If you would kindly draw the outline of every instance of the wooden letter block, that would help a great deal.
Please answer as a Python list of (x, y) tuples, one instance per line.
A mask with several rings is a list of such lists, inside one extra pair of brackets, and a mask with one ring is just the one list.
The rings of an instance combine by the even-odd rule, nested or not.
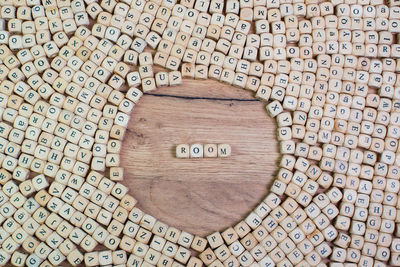
[(189, 152), (190, 150), (190, 146), (187, 144), (180, 144), (176, 146), (176, 157), (179, 158), (189, 158), (190, 154)]
[(203, 156), (203, 145), (201, 144), (192, 144), (190, 147), (190, 158), (202, 158)]
[(228, 144), (218, 144), (218, 157), (229, 157), (231, 154), (231, 146)]
[(204, 147), (204, 157), (207, 158), (214, 158), (218, 156), (218, 148), (216, 144), (205, 144)]

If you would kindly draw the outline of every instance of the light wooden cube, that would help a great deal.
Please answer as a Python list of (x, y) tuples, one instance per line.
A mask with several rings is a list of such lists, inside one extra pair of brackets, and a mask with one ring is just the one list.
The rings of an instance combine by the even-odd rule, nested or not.
[(149, 91), (157, 89), (156, 88), (156, 82), (154, 78), (146, 78), (142, 80), (142, 90), (145, 92)]
[(159, 72), (157, 73), (156, 73), (155, 77), (156, 85), (157, 87), (168, 86), (169, 83), (168, 74), (167, 72)]
[(204, 156), (203, 145), (201, 144), (192, 144), (190, 147), (190, 158), (202, 158)]
[(190, 148), (191, 147), (187, 144), (180, 144), (176, 146), (176, 157), (179, 158), (189, 158), (190, 156), (190, 152), (189, 154)]
[(80, 264), (84, 259), (84, 257), (81, 252), (77, 249), (76, 249), (72, 251), (68, 254), (67, 259), (69, 263), (73, 266), (76, 266)]
[(122, 181), (123, 179), (124, 173), (124, 169), (121, 167), (111, 167), (110, 170), (110, 179), (114, 181)]
[(204, 147), (204, 157), (207, 158), (214, 158), (218, 156), (218, 146), (215, 144), (205, 144)]
[(172, 71), (168, 73), (168, 77), (169, 83), (170, 86), (174, 86), (178, 85), (182, 83), (182, 75), (180, 71)]
[(99, 263), (99, 256), (97, 251), (92, 252), (86, 253), (85, 252), (84, 261), (86, 266), (97, 266)]
[(231, 154), (231, 146), (228, 144), (218, 144), (218, 157), (229, 157)]

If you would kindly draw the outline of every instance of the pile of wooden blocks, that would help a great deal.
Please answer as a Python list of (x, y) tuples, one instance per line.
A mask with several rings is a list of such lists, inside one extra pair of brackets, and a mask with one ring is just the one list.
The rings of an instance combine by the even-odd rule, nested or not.
[[(0, 265), (29, 266), (60, 266), (66, 264), (92, 266), (214, 266), (329, 266), (339, 267), (400, 265), (400, 0), (390, 0), (141, 0), (0, 0)], [(242, 220), (228, 229), (202, 237), (169, 226), (136, 207), (136, 201), (122, 181), (124, 175), (119, 155), (131, 112), (144, 93), (163, 86), (174, 86), (182, 83), (182, 78), (212, 79), (254, 92), (255, 97), (265, 102), (268, 115), (276, 119), (281, 158), (276, 177), (265, 199)], [(218, 145), (180, 145), (177, 157), (221, 156)]]

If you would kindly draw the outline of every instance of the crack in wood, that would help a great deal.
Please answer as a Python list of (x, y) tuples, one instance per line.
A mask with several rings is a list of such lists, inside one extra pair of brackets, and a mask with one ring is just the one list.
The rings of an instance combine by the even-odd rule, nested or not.
[(183, 99), (190, 100), (202, 100), (221, 101), (229, 101), (248, 102), (259, 102), (259, 100), (257, 99), (250, 99), (232, 98), (224, 98), (206, 97), (194, 97), (188, 96), (172, 95), (164, 94), (148, 93), (144, 93), (144, 95), (148, 95), (158, 97), (166, 97)]

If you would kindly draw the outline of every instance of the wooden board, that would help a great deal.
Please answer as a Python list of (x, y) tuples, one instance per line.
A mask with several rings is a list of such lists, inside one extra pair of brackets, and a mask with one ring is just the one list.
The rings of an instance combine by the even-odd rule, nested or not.
[[(181, 86), (162, 88), (145, 95), (134, 109), (123, 145), (122, 156), (122, 165), (125, 169), (124, 184), (128, 185), (132, 194), (139, 202), (138, 206), (148, 213), (170, 225), (194, 234), (205, 235), (217, 230), (222, 230), (241, 220), (264, 198), (276, 172), (279, 158), (276, 137), (276, 127), (273, 119), (269, 118), (265, 110), (265, 104), (255, 99), (253, 93), (211, 80), (203, 81), (185, 80)], [(228, 158), (204, 159), (176, 159), (175, 154), (175, 145), (182, 143), (198, 143), (229, 143), (232, 147), (232, 156)]]

